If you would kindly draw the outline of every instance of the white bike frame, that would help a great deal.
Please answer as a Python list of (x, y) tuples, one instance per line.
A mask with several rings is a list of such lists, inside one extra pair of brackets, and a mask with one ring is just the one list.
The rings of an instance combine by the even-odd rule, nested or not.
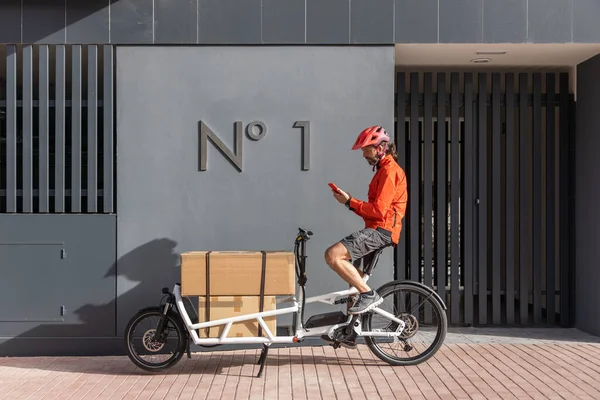
[[(353, 315), (349, 315), (345, 323), (323, 326), (307, 329), (302, 326), (301, 316), (303, 292), (299, 292), (299, 300), (292, 296), (276, 301), (280, 303), (292, 301), (294, 306), (274, 310), (254, 313), (233, 317), (197, 323), (192, 322), (184, 306), (180, 290), (180, 285), (176, 284), (173, 290), (178, 311), (183, 319), (194, 344), (199, 345), (232, 344), (252, 344), (259, 343), (269, 345), (273, 343), (296, 343), (302, 341), (305, 337), (320, 336), (324, 334), (331, 334), (333, 330), (350, 322)], [(297, 312), (296, 321), (296, 330), (293, 336), (278, 336), (269, 330), (263, 318), (279, 315), (289, 314)], [(394, 332), (377, 330), (373, 331), (362, 331), (360, 322), (354, 329), (358, 336), (375, 336), (392, 337), (401, 335), (405, 326), (404, 322), (385, 310), (376, 307), (371, 311), (385, 317), (398, 324), (398, 329)], [(233, 323), (256, 319), (267, 336), (226, 337)], [(305, 304), (320, 302), (333, 305), (338, 298), (353, 295), (359, 293), (355, 287), (349, 289), (306, 298)], [(199, 338), (197, 329), (220, 326), (225, 325), (219, 338)], [(366, 274), (362, 278), (366, 282), (370, 276)]]

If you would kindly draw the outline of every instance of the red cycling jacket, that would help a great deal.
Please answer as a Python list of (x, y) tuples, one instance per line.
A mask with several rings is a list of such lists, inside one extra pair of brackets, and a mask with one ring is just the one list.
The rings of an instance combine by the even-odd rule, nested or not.
[(367, 202), (353, 198), (351, 198), (349, 205), (351, 210), (355, 212), (358, 216), (362, 217), (365, 223), (365, 227), (375, 229), (379, 227), (392, 232), (392, 240), (394, 244), (398, 243), (402, 226), (402, 220), (405, 214), (408, 196), (406, 176), (403, 170), (395, 161), (391, 155), (388, 155), (379, 161), (379, 168), (370, 182)]

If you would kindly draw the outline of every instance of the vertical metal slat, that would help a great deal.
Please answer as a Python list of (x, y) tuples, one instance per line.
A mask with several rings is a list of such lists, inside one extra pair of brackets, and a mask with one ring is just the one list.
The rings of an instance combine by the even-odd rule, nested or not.
[[(420, 209), (420, 159), (420, 142), (421, 140), (419, 118), (419, 77), (418, 73), (411, 73), (410, 78), (410, 97), (411, 101), (410, 114), (410, 160), (409, 199), (410, 225), (410, 262), (411, 274), (410, 279), (420, 283), (420, 240), (421, 236)], [(418, 304), (416, 294), (411, 294), (410, 302), (411, 306)]]
[(71, 146), (71, 155), (72, 159), (71, 166), (71, 212), (76, 213), (81, 212), (81, 137), (82, 133), (81, 124), (82, 102), (82, 49), (81, 45), (74, 45), (72, 48), (72, 101), (71, 106), (72, 120), (71, 135), (72, 133)]
[(49, 114), (49, 50), (48, 45), (42, 45), (39, 49), (39, 166), (39, 212), (44, 213), (49, 212)]
[(66, 70), (65, 49), (65, 45), (56, 45), (56, 68), (55, 72), (56, 76), (55, 91), (55, 193), (55, 213), (63, 213), (65, 210), (65, 122), (66, 116), (65, 112), (66, 82)]
[[(396, 86), (397, 114), (395, 141), (398, 155), (398, 163), (402, 169), (406, 167), (406, 141), (405, 118), (405, 74), (401, 72), (396, 74), (397, 79)], [(397, 247), (396, 248), (396, 258), (395, 279), (406, 280), (406, 229), (402, 229), (400, 239)]]
[(474, 136), (474, 120), (473, 77), (473, 73), (465, 73), (464, 78), (464, 164), (463, 172), (464, 178), (464, 200), (461, 205), (463, 209), (464, 221), (463, 226), (462, 245), (464, 273), (464, 323), (471, 326), (474, 322), (474, 264), (475, 260), (474, 255), (475, 224), (474, 211), (476, 206), (474, 186), (475, 157)]
[[(432, 252), (432, 213), (433, 209), (432, 198), (432, 169), (433, 157), (432, 153), (433, 107), (432, 82), (432, 73), (425, 73), (423, 86), (424, 90), (423, 140), (423, 241), (423, 263), (424, 275), (423, 282), (427, 287), (432, 287), (432, 269), (433, 265)], [(432, 310), (428, 303), (425, 305), (425, 323), (431, 323), (432, 314)]]
[(519, 73), (519, 165), (518, 169), (520, 174), (519, 179), (519, 290), (520, 324), (529, 324), (529, 272), (531, 268), (531, 250), (530, 221), (529, 199), (530, 187), (530, 168), (531, 164), (530, 147), (529, 145), (531, 138), (528, 132), (528, 106), (527, 102), (528, 94), (528, 77), (526, 73)]
[(88, 96), (87, 110), (88, 114), (87, 123), (87, 213), (95, 213), (97, 210), (97, 134), (98, 118), (97, 114), (98, 81), (97, 77), (98, 61), (97, 56), (98, 52), (96, 44), (88, 46), (88, 63), (87, 90)]
[(569, 189), (568, 185), (569, 179), (569, 99), (569, 77), (568, 73), (560, 73), (560, 100), (559, 160), (559, 174), (560, 178), (559, 185), (559, 203), (560, 217), (559, 215), (560, 251), (559, 265), (560, 271), (560, 322), (562, 327), (569, 327), (571, 319), (569, 315), (570, 310), (569, 249)]
[(500, 81), (501, 77), (499, 73), (494, 73), (492, 76), (492, 175), (492, 198), (490, 203), (492, 210), (492, 318), (493, 324), (500, 324), (501, 320), (501, 306), (500, 301), (501, 279), (501, 205), (501, 144), (501, 94)]
[(515, 255), (515, 239), (517, 236), (515, 226), (515, 187), (516, 183), (515, 170), (515, 144), (514, 114), (515, 110), (514, 97), (514, 73), (508, 73), (505, 77), (505, 92), (506, 96), (505, 107), (506, 141), (506, 226), (505, 234), (506, 248), (506, 323), (510, 325), (514, 324), (514, 309), (515, 289), (514, 285), (515, 281), (514, 273), (516, 260)]
[(450, 129), (451, 147), (451, 201), (450, 223), (451, 229), (450, 237), (451, 263), (450, 273), (451, 301), (451, 324), (459, 324), (459, 318), (460, 314), (459, 309), (460, 300), (459, 281), (459, 264), (460, 260), (459, 233), (459, 216), (460, 176), (460, 160), (459, 156), (460, 136), (460, 124), (459, 117), (460, 105), (459, 76), (455, 71), (451, 76), (451, 125)]
[(541, 73), (533, 73), (533, 131), (532, 156), (533, 164), (532, 177), (533, 203), (532, 207), (533, 225), (533, 247), (533, 314), (534, 324), (539, 324), (542, 322), (541, 303), (541, 287), (542, 279), (541, 240), (542, 236), (541, 225), (541, 219), (542, 199), (541, 195), (542, 183), (542, 172), (541, 168), (542, 164), (541, 151), (542, 150), (541, 139), (542, 116), (541, 111)]
[(487, 276), (488, 262), (487, 251), (488, 211), (487, 188), (488, 179), (487, 174), (487, 164), (488, 160), (487, 145), (487, 138), (488, 134), (487, 123), (487, 75), (484, 73), (478, 73), (478, 130), (477, 134), (478, 142), (478, 166), (477, 170), (478, 174), (478, 239), (478, 265), (479, 269), (478, 284), (479, 314), (479, 324), (483, 325), (487, 323)]
[(32, 175), (33, 163), (32, 159), (33, 155), (33, 59), (33, 47), (29, 45), (23, 47), (22, 54), (23, 58), (22, 79), (23, 91), (22, 114), (23, 121), (22, 136), (22, 189), (23, 213), (32, 213), (32, 193), (33, 179)]
[(447, 194), (447, 185), (448, 181), (447, 172), (447, 146), (446, 121), (446, 81), (444, 73), (437, 73), (437, 134), (435, 139), (436, 147), (436, 175), (435, 179), (437, 192), (436, 195), (436, 209), (435, 213), (436, 219), (435, 223), (436, 229), (435, 239), (436, 253), (437, 291), (441, 298), (445, 301), (446, 297), (446, 278), (448, 266), (447, 255), (448, 217), (447, 216), (448, 211)]
[(6, 96), (7, 100), (6, 113), (7, 145), (6, 150), (7, 154), (6, 159), (7, 164), (6, 169), (6, 204), (8, 213), (14, 213), (17, 211), (16, 198), (17, 191), (16, 186), (16, 173), (17, 153), (16, 149), (17, 135), (17, 77), (17, 49), (15, 45), (8, 45), (6, 57), (7, 74), (6, 79)]
[(114, 79), (113, 72), (113, 47), (110, 45), (104, 45), (103, 70), (104, 79), (103, 102), (103, 115), (104, 119), (103, 130), (103, 148), (104, 146), (103, 156), (103, 212), (108, 213), (114, 212), (113, 197), (114, 184), (113, 177), (113, 112), (114, 96), (113, 83)]
[(555, 73), (546, 73), (546, 80), (546, 172), (546, 268), (546, 300), (547, 324), (551, 325), (555, 324), (555, 253), (556, 249), (555, 236), (555, 149), (555, 112), (554, 108), (555, 86)]

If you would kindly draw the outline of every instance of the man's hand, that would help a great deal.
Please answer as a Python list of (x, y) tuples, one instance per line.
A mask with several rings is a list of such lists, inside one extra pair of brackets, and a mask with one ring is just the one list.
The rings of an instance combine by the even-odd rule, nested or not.
[(339, 188), (339, 193), (333, 192), (333, 195), (338, 202), (342, 204), (346, 203), (346, 202), (350, 197), (347, 193), (340, 189)]

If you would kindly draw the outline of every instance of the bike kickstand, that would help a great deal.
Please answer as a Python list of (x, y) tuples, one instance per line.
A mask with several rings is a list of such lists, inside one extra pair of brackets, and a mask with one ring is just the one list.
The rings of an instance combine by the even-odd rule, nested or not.
[(257, 364), (260, 364), (260, 368), (257, 377), (261, 377), (263, 373), (263, 371), (266, 365), (267, 355), (268, 355), (269, 345), (267, 344), (263, 344), (263, 349), (260, 356), (258, 361)]
[(190, 341), (188, 338), (186, 348), (187, 358), (190, 359), (191, 357)]

